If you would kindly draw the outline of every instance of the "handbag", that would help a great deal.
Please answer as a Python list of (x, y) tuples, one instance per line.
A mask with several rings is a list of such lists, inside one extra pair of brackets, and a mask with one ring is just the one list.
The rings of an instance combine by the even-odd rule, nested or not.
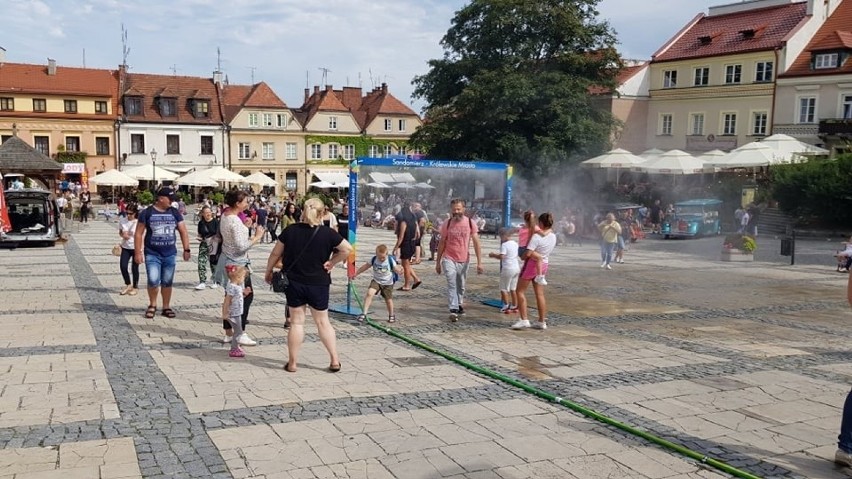
[(114, 245), (111, 252), (113, 256), (121, 256), (122, 251), (122, 247), (119, 245)]
[[(274, 272), (272, 276), (272, 288), (273, 292), (284, 293), (289, 286), (289, 279), (287, 276), (287, 270), (281, 269), (281, 270)], [(297, 256), (293, 263), (294, 266), (299, 260), (319, 230), (319, 226), (314, 228), (313, 233), (306, 244)], [(283, 265), (283, 255), (281, 259)]]

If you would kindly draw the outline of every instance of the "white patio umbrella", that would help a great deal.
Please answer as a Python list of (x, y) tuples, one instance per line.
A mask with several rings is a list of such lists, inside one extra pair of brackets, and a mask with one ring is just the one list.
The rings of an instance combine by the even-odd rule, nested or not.
[(399, 183), (395, 185), (393, 185), (393, 187), (401, 189), (414, 189), (414, 186), (407, 183)]
[(648, 173), (675, 175), (686, 175), (698, 173), (703, 173), (703, 162), (691, 155), (683, 151), (674, 149), (666, 152), (634, 168)]
[(652, 148), (647, 150), (646, 150), (639, 154), (640, 157), (647, 159), (654, 158), (666, 152), (664, 151), (656, 148)]
[(244, 178), (244, 182), (262, 187), (268, 186), (273, 187), (279, 185), (276, 181), (265, 174), (261, 172), (257, 172)]
[(614, 168), (616, 171), (616, 184), (619, 184), (620, 168), (630, 168), (645, 163), (646, 159), (633, 154), (626, 150), (622, 149), (614, 149), (603, 154), (585, 161), (581, 162), (582, 166), (594, 168)]
[(716, 168), (707, 165), (708, 163), (721, 158), (728, 154), (723, 151), (718, 149), (714, 149), (703, 153), (699, 155), (695, 155), (698, 159), (705, 163), (705, 168), (704, 168), (706, 172), (715, 172)]
[(367, 183), (367, 186), (369, 186), (380, 189), (391, 188), (391, 186), (382, 182), (370, 182), (372, 183)]
[(206, 187), (216, 187), (219, 185), (216, 181), (206, 178), (201, 177), (201, 171), (195, 171), (180, 177), (174, 181), (179, 185), (193, 186)]
[(335, 188), (336, 186), (335, 184), (327, 181), (322, 180), (320, 181), (314, 182), (309, 184), (309, 186), (315, 187), (323, 189), (328, 188)]
[(140, 165), (123, 170), (124, 174), (138, 180), (155, 180), (174, 181), (179, 175), (165, 169), (151, 165)]
[(199, 178), (206, 178), (217, 182), (240, 183), (244, 182), (244, 177), (225, 168), (220, 166), (217, 166), (199, 171)]
[(138, 186), (139, 180), (131, 177), (115, 169), (111, 169), (98, 175), (88, 180), (98, 186), (110, 186), (112, 191), (112, 197), (115, 198), (115, 193), (114, 191), (116, 186)]
[(435, 187), (427, 183), (423, 182), (420, 182), (413, 185), (415, 188), (426, 189), (435, 189)]
[(723, 169), (732, 168), (751, 168), (767, 166), (775, 162), (775, 152), (770, 146), (757, 142), (752, 142), (735, 149), (724, 156), (705, 162), (705, 166)]
[(806, 143), (788, 135), (782, 134), (775, 134), (763, 139), (760, 143), (770, 146), (775, 151), (777, 161), (774, 163), (787, 163), (795, 161), (797, 158), (804, 159), (809, 155), (826, 155), (830, 152), (825, 149)]

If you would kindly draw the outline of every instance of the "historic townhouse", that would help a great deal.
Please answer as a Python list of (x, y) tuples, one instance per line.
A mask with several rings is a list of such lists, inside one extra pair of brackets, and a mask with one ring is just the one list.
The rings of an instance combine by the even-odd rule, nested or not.
[(646, 143), (649, 91), (649, 65), (647, 61), (640, 62), (630, 61), (619, 73), (615, 92), (607, 88), (597, 87), (589, 87), (589, 93), (593, 95), (599, 107), (611, 113), (615, 119), (621, 122), (621, 126), (614, 132), (612, 139), (612, 147), (625, 149), (638, 154), (648, 148)]
[(226, 146), (226, 126), (223, 121), (216, 82), (221, 82), (221, 74), (212, 79), (196, 77), (128, 73), (121, 69), (119, 75), (122, 107), (117, 144), (120, 166), (125, 167), (154, 163), (158, 166), (177, 173), (209, 168), (213, 166), (228, 166), (228, 156)]
[(305, 88), (305, 102), (296, 113), (297, 117), (304, 126), (306, 154), (308, 171), (307, 178), (308, 183), (318, 180), (322, 180), (337, 184), (345, 183), (348, 172), (347, 162), (358, 156), (369, 156), (378, 157), (414, 153), (408, 150), (407, 142), (411, 135), (422, 123), (419, 116), (390, 93), (385, 83), (364, 95), (359, 87), (344, 87), (340, 90), (335, 90), (328, 84), (323, 91), (316, 85), (312, 94)]
[(304, 193), (305, 177), (305, 143), (301, 125), (287, 106), (266, 83), (262, 82), (254, 85), (222, 85), (221, 90), (224, 115), (230, 131), (228, 139), (232, 170), (242, 174), (262, 172), (278, 182), (279, 187), (276, 193), (283, 191), (294, 191), (298, 194)]
[(852, 0), (844, 0), (833, 12), (787, 71), (777, 79), (773, 133), (784, 133), (798, 138), (802, 141), (825, 147), (835, 154), (852, 152)]
[(676, 35), (653, 55), (650, 67), (650, 98), (647, 121), (647, 145), (666, 150), (676, 148), (698, 153), (714, 149), (728, 150), (771, 134), (776, 74), (786, 70), (824, 21), (837, 0), (753, 0), (710, 8), (708, 14), (699, 14)]
[(64, 165), (64, 174), (69, 180), (86, 182), (96, 174), (115, 166), (115, 134), (117, 115), (116, 99), (118, 86), (116, 72), (108, 70), (64, 67), (51, 60), (45, 65), (8, 63), (0, 56), (0, 141), (10, 137), (16, 128), (17, 136), (44, 154), (51, 156)]

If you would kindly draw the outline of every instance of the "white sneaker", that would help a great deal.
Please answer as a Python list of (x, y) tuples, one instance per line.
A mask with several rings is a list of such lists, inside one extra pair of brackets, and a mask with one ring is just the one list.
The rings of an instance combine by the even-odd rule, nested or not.
[(502, 313), (506, 313), (510, 308), (510, 306), (505, 304), (500, 308), (500, 312)]
[(545, 278), (545, 276), (541, 275), (537, 275), (534, 280), (535, 282), (536, 283), (540, 285), (546, 285), (548, 284)]
[(529, 320), (518, 320), (518, 321), (514, 323), (511, 327), (511, 329), (515, 330), (519, 330), (532, 327)]
[(223, 335), (221, 341), (224, 344), (230, 344), (231, 340), (231, 336), (227, 335)]
[(602, 268), (604, 268), (608, 265), (606, 263), (602, 263), (600, 266)]
[(604, 267), (608, 270), (612, 270), (612, 269), (611, 265), (608, 264)]
[(255, 346), (257, 343), (248, 336), (247, 333), (243, 333), (239, 338), (238, 340), (238, 344), (244, 346)]
[(852, 454), (846, 452), (838, 448), (835, 454), (834, 461), (837, 464), (848, 467), (852, 466)]
[(531, 328), (533, 329), (546, 330), (547, 326), (546, 322), (542, 322), (536, 321), (531, 324)]
[(208, 283), (207, 286), (210, 289), (215, 289), (219, 287), (218, 283), (214, 282), (210, 282), (212, 283)]
[(200, 282), (195, 288), (197, 290), (203, 290), (207, 287), (205, 283), (204, 282)]

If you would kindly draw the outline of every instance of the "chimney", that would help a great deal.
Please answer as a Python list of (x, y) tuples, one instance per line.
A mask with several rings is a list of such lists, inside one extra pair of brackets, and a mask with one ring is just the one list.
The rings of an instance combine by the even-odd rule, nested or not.
[(314, 94), (318, 94), (319, 92), (319, 86), (317, 85), (315, 85), (313, 90)]
[(56, 60), (48, 58), (48, 75), (54, 76), (56, 73), (57, 68), (56, 64)]
[(304, 99), (303, 103), (307, 103), (309, 99), (310, 95), (309, 92), (310, 92), (309, 88), (305, 88), (304, 91)]
[(223, 82), (223, 73), (220, 71), (214, 71), (213, 74), (213, 81), (217, 86), (221, 86)]
[(329, 92), (333, 91), (333, 86), (331, 85), (325, 85), (325, 89), (328, 93)]
[(815, 9), (815, 0), (808, 0), (806, 8), (806, 15), (811, 17), (814, 13)]
[(388, 88), (387, 83), (382, 83), (381, 86), (381, 90), (383, 94), (387, 94), (388, 92)]

